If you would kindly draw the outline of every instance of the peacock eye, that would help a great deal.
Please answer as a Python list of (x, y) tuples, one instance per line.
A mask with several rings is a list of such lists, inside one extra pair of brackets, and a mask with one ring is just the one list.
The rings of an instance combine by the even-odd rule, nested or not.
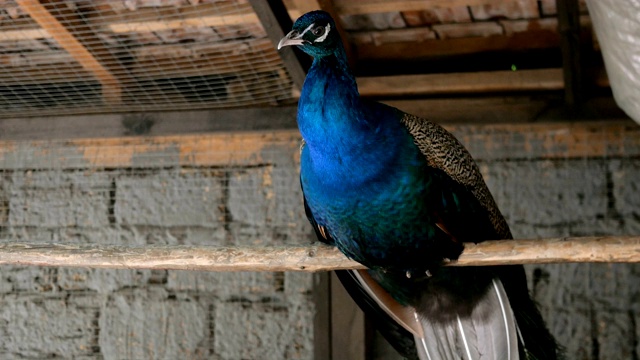
[(314, 36), (320, 36), (324, 34), (325, 28), (324, 26), (317, 26), (311, 30)]

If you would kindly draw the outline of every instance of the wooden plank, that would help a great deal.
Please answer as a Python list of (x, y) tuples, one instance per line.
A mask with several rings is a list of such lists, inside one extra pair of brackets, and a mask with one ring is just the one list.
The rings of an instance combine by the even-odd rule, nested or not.
[[(6, 140), (0, 141), (0, 169), (72, 169), (157, 167), (194, 166), (208, 167), (241, 165), (246, 166), (268, 164), (275, 160), (271, 156), (291, 156), (293, 161), (298, 161), (300, 136), (297, 130), (283, 130), (279, 131), (234, 133), (218, 133), (145, 137), (128, 137), (62, 140), (16, 141)], [(509, 160), (537, 158), (542, 159), (560, 159), (611, 156), (640, 156), (640, 127), (631, 121), (616, 121), (600, 122), (584, 122), (465, 125), (445, 124), (445, 128), (459, 138), (477, 160)], [(513, 140), (517, 133), (517, 141)]]
[(520, 91), (540, 91), (559, 90), (563, 89), (562, 69), (539, 69), (537, 70), (502, 71), (416, 75), (409, 75), (378, 77), (364, 77), (358, 78), (358, 87), (361, 95), (378, 97), (387, 96), (406, 96), (421, 95), (467, 93), (505, 92)]
[(583, 100), (583, 75), (581, 62), (580, 39), (580, 12), (578, 0), (556, 0), (558, 23), (558, 28), (561, 38), (561, 42), (560, 47), (562, 52), (563, 64), (563, 71), (565, 86), (565, 103), (570, 108), (574, 108)]
[[(244, 41), (203, 46), (185, 47), (192, 50), (187, 57), (179, 53), (167, 52), (167, 57), (143, 57), (134, 61), (130, 68), (131, 73), (139, 80), (160, 78), (183, 77), (203, 75), (241, 75), (245, 73), (276, 71), (283, 68), (282, 61), (275, 51), (269, 39), (258, 39)], [(247, 59), (256, 59), (256, 61), (247, 61)], [(168, 49), (173, 48), (168, 45)]]
[(342, 15), (348, 15), (374, 13), (399, 12), (406, 11), (425, 10), (435, 8), (448, 8), (462, 6), (470, 6), (494, 4), (499, 4), (517, 0), (360, 0), (356, 1), (348, 0), (333, 0), (337, 12)]
[[(275, 48), (280, 40), (291, 30), (293, 23), (287, 12), (286, 8), (281, 0), (272, 0), (268, 1), (260, 0), (249, 0), (249, 1)], [(307, 71), (310, 65), (309, 57), (298, 52), (294, 52), (293, 47), (286, 47), (278, 51), (278, 52), (294, 84), (301, 90)]]
[(17, 4), (35, 21), (53, 37), (61, 47), (70, 53), (85, 69), (93, 74), (100, 82), (102, 86), (103, 97), (106, 103), (113, 104), (120, 103), (122, 90), (118, 79), (92, 55), (90, 51), (55, 17), (37, 0), (16, 0)]
[[(84, 81), (89, 82), (93, 81), (98, 82), (91, 72), (83, 68), (74, 60), (73, 63), (36, 64), (25, 66), (8, 66), (0, 69), (0, 81), (4, 86), (17, 85), (50, 84), (62, 84), (78, 81)], [(61, 98), (66, 95), (60, 94)], [(28, 55), (25, 59), (28, 61)]]
[(108, 29), (115, 33), (151, 32), (178, 29), (182, 29), (186, 27), (209, 27), (228, 26), (259, 22), (255, 13), (248, 13), (246, 14), (214, 15), (204, 16), (173, 20), (154, 20), (119, 23), (111, 23), (107, 25)]
[(30, 39), (40, 39), (51, 38), (51, 35), (45, 30), (41, 28), (34, 28), (36, 29), (13, 30), (6, 30), (0, 31), (0, 41), (10, 41)]
[[(116, 33), (145, 32), (162, 31), (177, 29), (182, 29), (186, 27), (207, 27), (228, 26), (259, 23), (259, 18), (249, 5), (235, 2), (223, 1), (213, 3), (182, 7), (166, 7), (158, 9), (139, 9), (135, 11), (119, 12), (102, 11), (99, 16), (95, 15), (91, 17), (92, 23), (102, 26), (106, 30)], [(301, 15), (297, 9), (289, 9), (288, 13), (293, 19)]]
[(397, 61), (408, 60), (415, 61), (441, 57), (474, 54), (483, 52), (528, 50), (553, 48), (559, 46), (560, 38), (557, 32), (546, 30), (533, 30), (507, 36), (499, 35), (483, 37), (441, 39), (428, 39), (417, 42), (406, 42), (375, 44), (376, 43), (361, 44), (356, 47), (357, 56), (359, 61), (381, 60), (388, 61)]
[[(307, 246), (251, 247), (223, 247), (150, 245), (143, 247), (25, 243), (0, 243), (0, 265), (76, 267), (124, 269), (184, 270), (207, 271), (295, 271), (312, 272), (348, 269), (364, 269), (362, 265), (347, 258), (334, 247), (318, 244)], [(608, 236), (604, 237), (571, 237), (542, 239), (487, 241), (477, 244), (465, 243), (465, 249), (457, 261), (449, 262), (444, 266), (478, 266), (524, 264), (570, 263), (640, 263), (640, 236)]]

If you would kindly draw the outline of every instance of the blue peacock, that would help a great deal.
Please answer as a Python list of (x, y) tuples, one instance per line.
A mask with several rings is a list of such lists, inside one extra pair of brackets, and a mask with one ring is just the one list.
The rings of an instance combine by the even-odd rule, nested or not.
[(458, 258), (466, 242), (512, 238), (509, 228), (484, 182), (477, 166), (465, 148), (449, 133), (438, 125), (388, 106), (361, 98), (334, 20), (325, 11), (314, 11), (301, 16), (277, 47), (294, 45), (314, 58), (304, 83), (298, 106), (298, 125), (303, 138), (300, 177), (306, 214), (320, 240), (336, 246), (347, 256), (365, 265), (369, 270), (337, 272), (340, 280), (360, 307), (373, 318), (378, 329), (403, 356), (412, 359), (556, 359), (557, 347), (529, 295), (523, 266), (465, 267), (442, 267), (444, 263)]

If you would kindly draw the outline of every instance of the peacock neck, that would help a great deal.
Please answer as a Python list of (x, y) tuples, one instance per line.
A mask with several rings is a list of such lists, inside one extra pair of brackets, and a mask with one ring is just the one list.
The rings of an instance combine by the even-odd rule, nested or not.
[(391, 126), (384, 126), (393, 114), (385, 107), (363, 103), (360, 98), (354, 76), (349, 69), (344, 52), (340, 47), (336, 54), (315, 59), (304, 83), (298, 108), (298, 123), (300, 131), (306, 143), (305, 166), (313, 166), (313, 172), (327, 175), (326, 180), (341, 184), (350, 181), (359, 181), (378, 174), (382, 169), (394, 156), (393, 146), (387, 146), (398, 138), (399, 132)]

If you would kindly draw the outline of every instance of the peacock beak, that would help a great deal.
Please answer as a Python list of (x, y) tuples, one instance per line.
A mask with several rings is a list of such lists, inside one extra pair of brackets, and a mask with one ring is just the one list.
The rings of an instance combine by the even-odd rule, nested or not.
[(284, 37), (279, 41), (277, 48), (279, 50), (283, 47), (287, 46), (300, 45), (304, 45), (309, 43), (309, 41), (302, 39), (300, 34), (296, 31), (294, 30), (290, 32)]

